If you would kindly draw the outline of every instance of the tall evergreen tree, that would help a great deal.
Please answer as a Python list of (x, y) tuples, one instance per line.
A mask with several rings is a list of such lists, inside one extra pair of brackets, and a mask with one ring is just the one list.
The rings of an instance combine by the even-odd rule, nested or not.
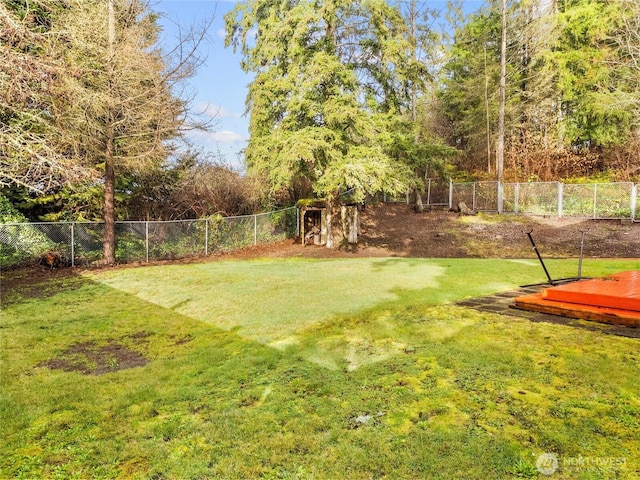
[(611, 40), (611, 34), (620, 27), (619, 4), (605, 0), (570, 0), (558, 3), (559, 36), (547, 58), (558, 68), (558, 87), (562, 96), (562, 119), (564, 142), (571, 145), (588, 147), (613, 145), (624, 141), (628, 135), (631, 118), (629, 110), (622, 108), (616, 108), (606, 100), (610, 93), (618, 89), (623, 72), (617, 70), (614, 66), (614, 60), (619, 56), (619, 46)]
[(409, 85), (408, 95), (409, 101), (401, 108), (402, 118), (397, 120), (391, 127), (393, 139), (392, 154), (400, 161), (406, 164), (413, 172), (411, 187), (413, 187), (415, 200), (414, 209), (419, 212), (424, 210), (422, 195), (425, 189), (425, 181), (428, 175), (442, 174), (447, 161), (457, 155), (457, 150), (447, 146), (439, 134), (436, 125), (435, 106), (436, 79), (444, 58), (443, 33), (437, 31), (436, 23), (443, 13), (430, 7), (431, 3), (419, 0), (401, 0), (399, 4), (407, 29), (405, 34), (411, 49), (411, 58), (414, 66), (419, 69), (415, 72)]
[[(625, 41), (613, 39), (612, 32), (620, 31), (621, 3), (602, 0), (568, 0), (564, 2), (548, 2), (540, 0), (515, 0), (510, 2), (507, 26), (507, 71), (505, 127), (505, 152), (512, 175), (532, 176), (539, 173), (544, 177), (587, 173), (597, 164), (594, 160), (601, 148), (619, 144), (629, 137), (633, 120), (632, 111), (615, 103), (614, 93), (629, 85), (628, 69), (620, 68), (621, 46)], [(498, 84), (495, 73), (498, 66), (497, 44), (499, 28), (498, 6), (495, 1), (473, 16), (458, 31), (450, 62), (447, 66), (442, 96), (448, 117), (454, 127), (452, 143), (465, 149), (469, 167), (476, 169), (481, 165), (482, 151), (482, 138), (494, 138)]]
[[(409, 100), (409, 83), (415, 79), (410, 46), (404, 34), (406, 27), (398, 10), (381, 0), (306, 0), (287, 2), (275, 2), (267, 0), (250, 0), (239, 4), (227, 17), (227, 44), (240, 48), (243, 54), (243, 69), (254, 74), (247, 98), (251, 138), (245, 154), (248, 167), (267, 176), (273, 191), (292, 185), (299, 177), (310, 180), (316, 194), (326, 198), (331, 222), (331, 210), (340, 193), (349, 189), (357, 200), (362, 200), (366, 194), (381, 191), (396, 192), (404, 188), (408, 170), (394, 161), (386, 149), (390, 145), (389, 122)], [(328, 247), (333, 245), (329, 234)]]
[(492, 2), (487, 8), (471, 16), (467, 22), (456, 31), (454, 41), (449, 53), (448, 61), (443, 70), (442, 88), (440, 95), (446, 120), (451, 125), (449, 142), (464, 152), (462, 168), (479, 171), (484, 168), (490, 173), (492, 169), (491, 153), (495, 145), (497, 125), (500, 45), (500, 12), (498, 2)]

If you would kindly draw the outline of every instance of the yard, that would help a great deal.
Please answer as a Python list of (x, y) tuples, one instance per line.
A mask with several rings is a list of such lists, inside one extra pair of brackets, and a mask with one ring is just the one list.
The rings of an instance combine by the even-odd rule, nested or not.
[[(2, 398), (0, 405), (0, 478), (264, 478), (268, 479), (383, 478), (547, 478), (637, 478), (640, 474), (640, 340), (585, 329), (487, 313), (455, 305), (460, 300), (505, 291), (543, 279), (539, 264), (532, 260), (380, 258), (287, 259), (263, 258), (92, 271), (50, 278), (48, 282), (4, 291), (0, 328)], [(589, 259), (583, 274), (597, 276), (640, 267), (638, 261)], [(549, 260), (548, 265), (555, 277), (575, 275), (576, 260)]]

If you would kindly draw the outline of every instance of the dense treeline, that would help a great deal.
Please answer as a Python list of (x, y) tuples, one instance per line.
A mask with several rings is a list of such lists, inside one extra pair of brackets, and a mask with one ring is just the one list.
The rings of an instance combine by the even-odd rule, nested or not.
[[(638, 22), (640, 8), (634, 0), (518, 0), (507, 3), (507, 87), (505, 155), (505, 171), (511, 179), (520, 181), (532, 179), (552, 180), (599, 175), (603, 178), (637, 180), (638, 130)], [(459, 165), (464, 171), (484, 172), (489, 178), (495, 170), (493, 156), (498, 120), (498, 93), (501, 23), (501, 4), (493, 0), (481, 11), (475, 14), (458, 30), (445, 68), (440, 93), (442, 113), (449, 127), (446, 138), (463, 152)]]
[[(445, 176), (496, 179), (498, 149), (503, 145), (504, 180), (637, 180), (640, 106), (640, 5), (634, 0), (517, 0), (489, 0), (481, 10), (463, 16), (464, 1), (453, 1), (448, 12), (433, 11), (425, 1), (341, 0), (278, 2), (251, 0), (237, 3), (226, 17), (227, 44), (242, 54), (241, 66), (254, 77), (247, 94), (251, 138), (245, 153), (246, 171), (242, 174), (226, 166), (224, 159), (176, 147), (189, 128), (208, 128), (192, 118), (187, 83), (203, 60), (197, 52), (209, 26), (190, 31), (173, 51), (159, 45), (158, 14), (143, 0), (1, 0), (0, 5), (0, 182), (2, 194), (30, 218), (50, 220), (103, 219), (109, 227), (117, 219), (147, 218), (152, 219), (188, 218), (217, 213), (232, 215), (248, 213), (316, 194), (334, 206), (346, 191), (355, 202), (376, 191), (397, 192), (413, 188), (418, 205), (426, 176)], [(506, 63), (504, 116), (500, 112), (502, 13), (506, 16)], [(105, 229), (105, 261), (113, 261), (113, 229)], [(499, 124), (504, 124), (504, 142), (498, 142)]]

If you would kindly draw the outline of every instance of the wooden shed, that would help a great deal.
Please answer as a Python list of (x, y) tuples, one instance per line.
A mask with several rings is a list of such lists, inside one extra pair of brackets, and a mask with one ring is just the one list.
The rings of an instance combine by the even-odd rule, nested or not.
[(303, 245), (325, 245), (327, 240), (327, 228), (326, 224), (327, 214), (326, 204), (324, 200), (318, 199), (304, 199), (297, 202), (300, 209), (300, 232)]
[[(327, 225), (327, 210), (326, 201), (319, 199), (303, 199), (298, 202), (298, 206), (300, 210), (300, 228), (302, 243), (304, 245), (326, 245), (328, 232)], [(341, 245), (346, 244), (357, 244), (360, 227), (358, 207), (356, 203), (340, 203), (340, 216), (332, 221), (333, 240)]]

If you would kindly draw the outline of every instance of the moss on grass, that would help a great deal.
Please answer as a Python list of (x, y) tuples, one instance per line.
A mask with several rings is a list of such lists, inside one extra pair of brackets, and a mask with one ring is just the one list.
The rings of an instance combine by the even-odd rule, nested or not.
[[(43, 298), (22, 299), (2, 310), (0, 327), (2, 396), (0, 400), (0, 476), (15, 478), (307, 478), (542, 478), (535, 464), (542, 453), (555, 454), (559, 462), (554, 478), (636, 478), (640, 473), (638, 340), (485, 313), (451, 305), (457, 298), (509, 288), (537, 278), (537, 266), (503, 261), (373, 261), (367, 262), (230, 262), (218, 266), (196, 265), (101, 272), (85, 279), (81, 287)], [(103, 345), (114, 338), (131, 347), (143, 345), (149, 364), (96, 376), (45, 368), (40, 363), (62, 354), (80, 341)], [(287, 303), (284, 298), (303, 299), (295, 283), (285, 283), (282, 275), (303, 279), (302, 271), (311, 271), (322, 281), (324, 301), (332, 311), (309, 310)], [(344, 278), (359, 278), (366, 289), (344, 288)], [(573, 262), (554, 262), (550, 266), (559, 271), (573, 269)], [(436, 278), (416, 284), (423, 272), (437, 272)], [(603, 261), (591, 271), (605, 272), (615, 267)], [(291, 319), (292, 310), (299, 320), (279, 327), (278, 318)], [(406, 278), (413, 288), (394, 287), (397, 278)], [(275, 293), (283, 295), (262, 308), (264, 297)], [(383, 277), (361, 278), (377, 269)]]

